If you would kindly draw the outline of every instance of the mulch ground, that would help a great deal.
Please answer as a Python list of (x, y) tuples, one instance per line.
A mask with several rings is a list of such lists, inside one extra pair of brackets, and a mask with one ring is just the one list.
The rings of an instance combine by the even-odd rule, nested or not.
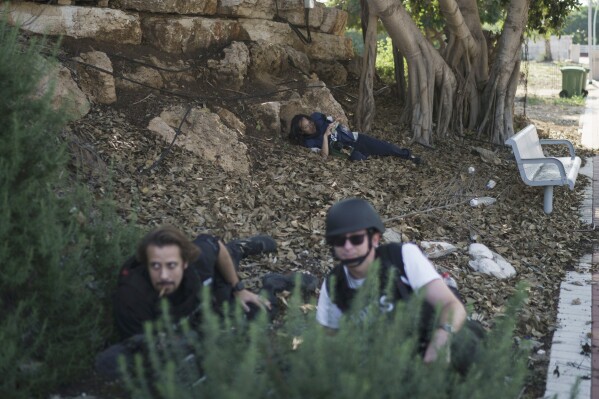
[[(477, 140), (472, 136), (435, 139), (434, 148), (411, 146), (413, 152), (423, 157), (425, 163), (419, 167), (400, 159), (382, 158), (352, 163), (336, 157), (323, 161), (319, 156), (281, 140), (248, 135), (243, 138), (248, 147), (252, 166), (250, 175), (228, 173), (176, 146), (151, 173), (139, 173), (158, 158), (167, 145), (146, 129), (141, 117), (129, 116), (126, 108), (94, 107), (86, 117), (69, 127), (68, 132), (78, 172), (86, 178), (98, 198), (114, 197), (122, 217), (148, 228), (165, 223), (181, 226), (190, 236), (202, 232), (210, 232), (226, 240), (261, 233), (271, 234), (279, 244), (278, 252), (268, 257), (254, 258), (242, 265), (241, 272), (250, 288), (260, 289), (262, 275), (269, 272), (304, 271), (322, 278), (333, 264), (323, 238), (325, 213), (330, 205), (340, 199), (355, 196), (366, 198), (374, 204), (389, 228), (396, 231), (409, 241), (446, 241), (458, 246), (458, 252), (436, 262), (438, 267), (451, 272), (472, 312), (490, 328), (519, 282), (526, 283), (529, 298), (522, 312), (517, 334), (524, 340), (534, 339), (548, 348), (555, 325), (559, 286), (565, 271), (571, 269), (593, 238), (579, 220), (576, 212), (587, 179), (580, 175), (574, 192), (562, 187), (555, 189), (554, 212), (549, 216), (543, 213), (543, 189), (525, 186), (521, 181), (515, 164), (508, 150)], [(475, 273), (469, 268), (467, 250), (470, 242), (480, 242), (504, 256), (517, 270), (517, 277), (503, 280)], [(399, 124), (401, 112), (390, 93), (377, 97), (377, 118), (371, 134), (405, 146), (410, 146), (407, 129)], [(537, 110), (529, 105), (526, 112), (547, 137), (566, 137), (578, 143), (577, 128), (568, 117), (558, 118), (556, 109)], [(532, 377), (524, 397), (542, 397), (547, 364), (546, 358), (531, 357)], [(491, 196), (498, 201), (486, 207), (471, 207), (467, 202), (474, 196)], [(494, 153), (492, 162), (484, 161), (475, 148), (483, 148)], [(558, 110), (563, 115), (570, 116), (580, 108)], [(488, 191), (484, 185), (491, 179), (497, 183), (494, 189)], [(148, 95), (140, 92), (138, 101)]]

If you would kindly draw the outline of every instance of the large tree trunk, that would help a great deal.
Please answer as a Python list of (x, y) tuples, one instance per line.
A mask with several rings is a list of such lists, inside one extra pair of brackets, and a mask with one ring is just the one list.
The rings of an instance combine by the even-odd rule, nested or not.
[(506, 22), (499, 42), (497, 54), (491, 72), (488, 83), (483, 94), (483, 107), (484, 113), (478, 129), (479, 136), (483, 134), (488, 135), (492, 142), (498, 144), (503, 144), (508, 138), (514, 134), (513, 123), (513, 110), (515, 94), (519, 76), (521, 49), (524, 29), (528, 18), (529, 0), (512, 0), (509, 5)]
[(446, 21), (447, 44), (442, 47), (442, 54), (424, 37), (399, 0), (363, 0), (369, 14), (362, 74), (360, 84), (360, 97), (356, 114), (356, 124), (362, 131), (369, 131), (374, 115), (373, 82), (376, 54), (376, 34), (375, 29), (377, 18), (381, 20), (394, 44), (405, 58), (408, 66), (408, 84), (407, 107), (414, 141), (427, 145), (432, 143), (433, 135), (445, 135), (450, 127), (457, 133), (465, 129), (478, 131), (479, 136), (486, 133), (494, 143), (502, 143), (513, 134), (513, 106), (519, 76), (520, 48), (528, 15), (529, 0), (511, 0), (502, 34), (497, 47), (493, 53), (493, 66), (489, 74), (487, 42), (482, 30), (476, 0), (439, 0), (439, 4)]
[[(433, 124), (433, 107), (436, 98), (436, 134), (446, 134), (449, 125), (456, 83), (453, 73), (437, 51), (424, 37), (400, 2), (392, 0), (368, 0), (369, 13), (368, 32), (376, 25), (377, 16), (381, 20), (393, 42), (404, 56), (408, 65), (408, 103), (411, 110), (410, 121), (413, 134), (413, 140), (428, 145), (432, 142)], [(357, 125), (363, 128), (369, 128), (372, 120), (374, 104), (372, 100), (372, 77), (374, 73), (363, 70), (373, 68), (376, 51), (376, 31), (370, 35), (367, 33), (367, 42), (364, 47), (375, 51), (365, 51), (360, 87), (360, 100), (356, 115)], [(435, 88), (437, 93), (435, 97)]]

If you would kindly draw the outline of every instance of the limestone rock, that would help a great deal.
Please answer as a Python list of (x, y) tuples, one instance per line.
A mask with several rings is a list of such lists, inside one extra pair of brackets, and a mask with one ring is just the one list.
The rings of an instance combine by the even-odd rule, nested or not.
[[(79, 76), (79, 84), (81, 88), (88, 96), (91, 101), (102, 104), (111, 104), (117, 101), (115, 86), (115, 80), (112, 74), (106, 73), (83, 64), (77, 63), (77, 69)], [(80, 61), (106, 71), (113, 72), (112, 64), (109, 58), (105, 53), (97, 51), (82, 53), (75, 60)]]
[(316, 61), (312, 64), (312, 68), (321, 79), (326, 82), (330, 85), (341, 85), (347, 83), (347, 77), (348, 73), (344, 66), (339, 63), (335, 61), (331, 62)]
[(304, 45), (303, 51), (307, 54), (309, 58), (316, 60), (350, 60), (354, 55), (353, 45), (351, 40), (349, 37), (333, 35), (316, 32), (312, 34), (313, 41), (308, 45)]
[(327, 115), (332, 115), (337, 116), (341, 123), (348, 125), (348, 120), (341, 105), (335, 99), (323, 82), (316, 80), (308, 80), (306, 84), (307, 89), (303, 96), (286, 101), (281, 103), (280, 117), (283, 131), (288, 132), (292, 118), (297, 114), (305, 114), (309, 115), (314, 112), (321, 112)]
[(143, 18), (141, 26), (145, 41), (160, 50), (171, 53), (186, 53), (208, 48), (212, 46), (221, 46), (226, 45), (242, 36), (239, 23), (234, 20), (212, 18), (190, 17), (152, 16)]
[(288, 57), (288, 61), (290, 65), (298, 69), (306, 75), (310, 73), (310, 61), (306, 54), (295, 49), (287, 45), (286, 50)]
[(251, 68), (254, 72), (259, 74), (266, 73), (274, 75), (279, 75), (289, 70), (290, 65), (288, 61), (288, 53), (282, 45), (270, 43), (264, 40), (259, 40), (259, 41), (250, 45), (251, 63)]
[(8, 7), (9, 11), (8, 18), (10, 24), (22, 24), (21, 28), (27, 31), (40, 34), (61, 35), (77, 38), (90, 38), (101, 41), (128, 44), (141, 44), (141, 33), (139, 15), (109, 8), (66, 6), (57, 6), (25, 2), (12, 2)]
[(250, 53), (248, 48), (243, 42), (232, 42), (231, 45), (224, 50), (225, 55), (223, 59), (218, 61), (214, 60), (208, 60), (207, 66), (212, 72), (213, 76), (218, 82), (226, 84), (234, 88), (239, 88), (242, 86), (247, 73), (250, 60)]
[(261, 40), (274, 44), (289, 45), (299, 50), (301, 46), (301, 41), (293, 32), (287, 23), (244, 18), (239, 18), (240, 32), (238, 40), (251, 41), (257, 42)]
[[(279, 15), (286, 19), (291, 23), (299, 26), (305, 28), (306, 23), (305, 16), (304, 0), (279, 0)], [(309, 14), (309, 25), (311, 29), (318, 29), (321, 25), (323, 21), (325, 6), (319, 3), (317, 3), (314, 8), (311, 8)], [(305, 35), (305, 29), (302, 29), (302, 30)]]
[(124, 9), (133, 9), (139, 11), (158, 13), (192, 14), (209, 15), (213, 15), (216, 13), (217, 5), (217, 0), (142, 0), (120, 0), (121, 7)]
[(265, 131), (275, 137), (281, 132), (280, 111), (280, 102), (264, 102), (266, 103), (256, 104), (251, 106), (256, 122), (256, 129), (260, 131)]
[[(247, 155), (247, 148), (245, 144), (240, 142), (238, 133), (223, 124), (218, 115), (205, 108), (195, 107), (190, 111), (181, 127), (181, 132), (174, 144), (188, 150), (207, 160), (211, 161), (219, 165), (225, 171), (245, 174), (249, 174), (249, 161)], [(150, 121), (148, 129), (163, 137), (169, 144), (174, 137), (176, 128), (181, 124), (181, 120), (187, 110), (183, 107), (177, 106), (164, 110), (161, 114)]]
[(220, 15), (225, 15), (231, 17), (241, 17), (253, 19), (257, 19), (272, 20), (275, 15), (275, 7), (274, 0), (219, 0), (217, 12)]
[(505, 260), (502, 256), (492, 251), (483, 244), (475, 243), (470, 245), (469, 252), (471, 259), (469, 262), (469, 266), (475, 271), (490, 275), (502, 279), (508, 278), (516, 275), (516, 271), (510, 263)]
[(133, 80), (122, 79), (117, 77), (116, 84), (119, 89), (132, 90), (140, 90), (145, 88), (143, 86), (134, 82), (139, 82), (154, 88), (160, 89), (164, 86), (164, 82), (162, 76), (156, 69), (144, 66), (140, 66), (131, 72), (122, 72), (123, 77)]
[(237, 131), (241, 136), (245, 135), (246, 131), (246, 127), (244, 123), (232, 112), (225, 108), (216, 107), (214, 111), (220, 118), (223, 123), (229, 128)]
[(423, 250), (424, 254), (430, 259), (434, 259), (449, 255), (450, 254), (457, 251), (457, 247), (451, 244), (446, 242), (436, 241), (421, 241), (420, 246)]
[(40, 97), (53, 88), (52, 101), (53, 108), (57, 110), (63, 110), (71, 121), (79, 119), (87, 114), (90, 109), (90, 105), (85, 95), (72, 78), (70, 70), (61, 65), (55, 66), (43, 59), (40, 62), (42, 68), (49, 71), (39, 82), (36, 92), (35, 97)]
[(345, 29), (347, 24), (348, 16), (348, 12), (335, 8), (325, 8), (323, 11), (323, 20), (319, 30), (325, 33), (332, 34), (340, 36), (344, 35)]
[(393, 229), (389, 228), (388, 230), (387, 228), (383, 234), (383, 237), (386, 242), (394, 242), (401, 243), (403, 242), (402, 233), (398, 232)]

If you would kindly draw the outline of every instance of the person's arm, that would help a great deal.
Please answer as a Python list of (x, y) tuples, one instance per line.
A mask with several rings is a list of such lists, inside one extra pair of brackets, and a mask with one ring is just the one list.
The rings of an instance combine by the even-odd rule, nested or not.
[(332, 133), (334, 128), (336, 127), (336, 123), (330, 123), (327, 127), (327, 128), (323, 136), (320, 155), (324, 158), (326, 159), (330, 153), (329, 148), (329, 138)]
[[(216, 267), (226, 281), (234, 287), (240, 280), (237, 274), (232, 258), (223, 242), (219, 240), (219, 252)], [(246, 312), (250, 310), (248, 303), (253, 303), (262, 308), (267, 307), (269, 310), (272, 306), (268, 300), (253, 293), (246, 289), (234, 292), (234, 294)]]
[(451, 334), (460, 330), (462, 327), (466, 318), (466, 311), (463, 305), (441, 279), (435, 279), (424, 286), (425, 292), (425, 300), (433, 306), (440, 306), (441, 310), (439, 318), (439, 322), (434, 331), (424, 356), (424, 363), (434, 362), (438, 356), (438, 352), (449, 342)]

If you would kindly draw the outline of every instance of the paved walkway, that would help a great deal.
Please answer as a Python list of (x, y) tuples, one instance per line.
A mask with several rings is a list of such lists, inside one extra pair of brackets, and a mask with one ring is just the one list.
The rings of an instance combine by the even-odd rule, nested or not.
[[(551, 346), (545, 398), (554, 398), (599, 399), (599, 321), (599, 274), (592, 274), (591, 265), (599, 263), (599, 247), (595, 247), (594, 253), (584, 255), (572, 271), (567, 272), (566, 276), (560, 287), (560, 298), (558, 307), (557, 326)], [(587, 159), (585, 168), (581, 168), (580, 174), (590, 177), (592, 182), (585, 191), (585, 197), (579, 211), (581, 219), (592, 229), (599, 223), (599, 156)], [(588, 84), (589, 95), (586, 102), (586, 110), (581, 119), (581, 141), (584, 146), (595, 149), (599, 148), (599, 88)], [(575, 396), (571, 396), (572, 387), (579, 380), (578, 392)]]

